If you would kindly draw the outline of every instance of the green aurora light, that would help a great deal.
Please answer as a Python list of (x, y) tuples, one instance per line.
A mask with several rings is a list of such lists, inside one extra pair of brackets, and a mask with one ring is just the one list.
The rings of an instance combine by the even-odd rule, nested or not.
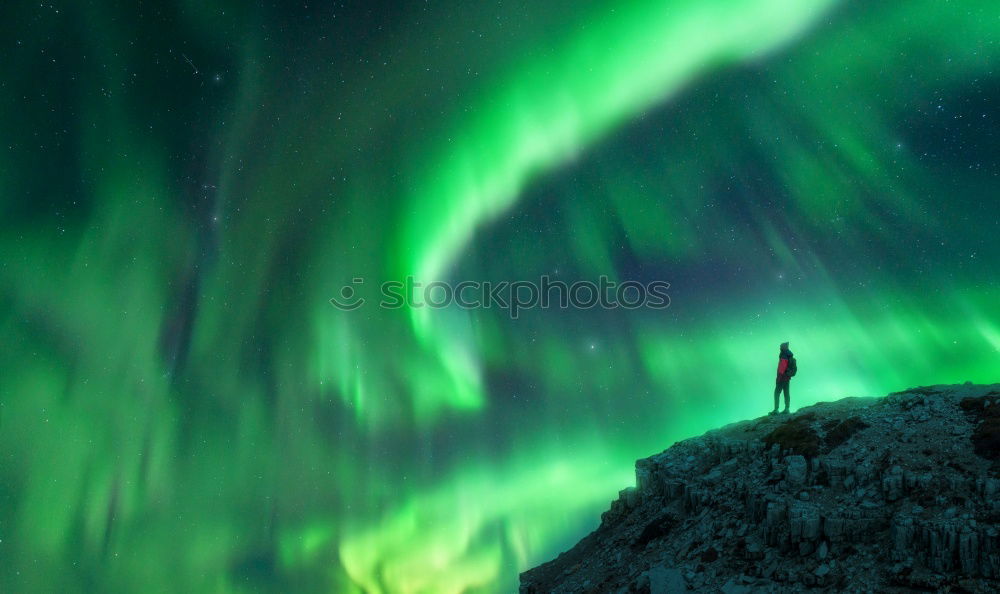
[[(790, 339), (803, 369), (792, 388), (793, 406), (944, 382), (995, 382), (1000, 345), (998, 129), (1000, 8), (995, 2), (726, 0), (453, 4), (402, 9), (250, 8), (242, 2), (182, 2), (154, 7), (19, 5), (6, 20), (1, 152), (0, 317), (0, 589), (7, 592), (511, 592), (518, 572), (548, 559), (592, 529), (610, 500), (633, 480), (633, 462), (690, 435), (767, 411), (777, 342)], [(528, 311), (515, 322), (497, 310), (335, 310), (327, 300), (357, 276), (367, 297), (383, 279), (536, 279), (541, 273), (576, 278), (665, 278), (673, 301), (668, 311)]]

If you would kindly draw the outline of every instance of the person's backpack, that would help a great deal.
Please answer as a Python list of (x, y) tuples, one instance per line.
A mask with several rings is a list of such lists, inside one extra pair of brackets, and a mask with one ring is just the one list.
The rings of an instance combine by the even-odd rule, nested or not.
[(795, 358), (791, 357), (788, 362), (787, 369), (786, 373), (789, 378), (795, 376), (797, 372), (797, 363)]

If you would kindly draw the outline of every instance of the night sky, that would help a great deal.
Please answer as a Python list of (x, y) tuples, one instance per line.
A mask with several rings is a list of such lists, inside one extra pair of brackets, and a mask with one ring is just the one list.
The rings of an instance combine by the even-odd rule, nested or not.
[[(921, 384), (1000, 381), (1000, 2), (794, 0), (290, 2), (138, 1), (6, 2), (0, 30), (0, 590), (7, 592), (228, 592), (441, 593), (514, 591), (518, 572), (548, 560), (593, 529), (617, 491), (634, 483), (633, 462), (714, 427), (769, 411), (779, 342), (790, 341), (800, 366), (791, 388), (793, 408), (841, 397), (879, 395)], [(328, 302), (356, 277), (368, 299), (385, 280), (537, 280), (542, 274), (563, 280), (668, 281), (669, 309), (531, 309), (514, 320), (500, 309), (337, 309)]]

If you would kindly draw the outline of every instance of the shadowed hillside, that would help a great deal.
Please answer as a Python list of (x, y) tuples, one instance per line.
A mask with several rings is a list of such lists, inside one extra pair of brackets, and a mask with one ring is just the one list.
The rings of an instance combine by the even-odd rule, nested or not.
[(681, 442), (636, 464), (636, 487), (623, 490), (603, 517), (599, 528), (556, 559), (521, 575), (521, 593), (573, 592), (670, 593), (692, 591), (736, 593), (801, 591), (804, 587), (833, 591), (863, 592), (924, 591), (989, 592), (1000, 588), (1000, 385), (966, 385), (919, 387), (880, 398), (851, 398), (807, 407), (792, 415), (770, 416), (738, 423)]

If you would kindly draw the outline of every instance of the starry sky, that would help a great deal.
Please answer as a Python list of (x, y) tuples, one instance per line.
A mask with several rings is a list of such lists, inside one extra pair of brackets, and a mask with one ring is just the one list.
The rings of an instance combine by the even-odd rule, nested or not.
[[(619, 490), (634, 483), (633, 464), (678, 440), (770, 410), (778, 343), (789, 340), (800, 364), (791, 390), (793, 407), (849, 396), (879, 395), (921, 384), (1000, 381), (1000, 241), (1000, 5), (993, 1), (746, 0), (295, 2), (110, 1), (11, 3), (0, 23), (0, 503), (0, 591), (445, 593), (514, 591), (518, 572), (550, 559), (590, 531)], [(530, 309), (514, 320), (498, 309), (424, 308), (338, 310), (328, 300), (358, 277), (365, 291), (409, 276), (426, 281), (538, 279), (541, 274), (564, 280), (668, 281), (668, 309)]]

